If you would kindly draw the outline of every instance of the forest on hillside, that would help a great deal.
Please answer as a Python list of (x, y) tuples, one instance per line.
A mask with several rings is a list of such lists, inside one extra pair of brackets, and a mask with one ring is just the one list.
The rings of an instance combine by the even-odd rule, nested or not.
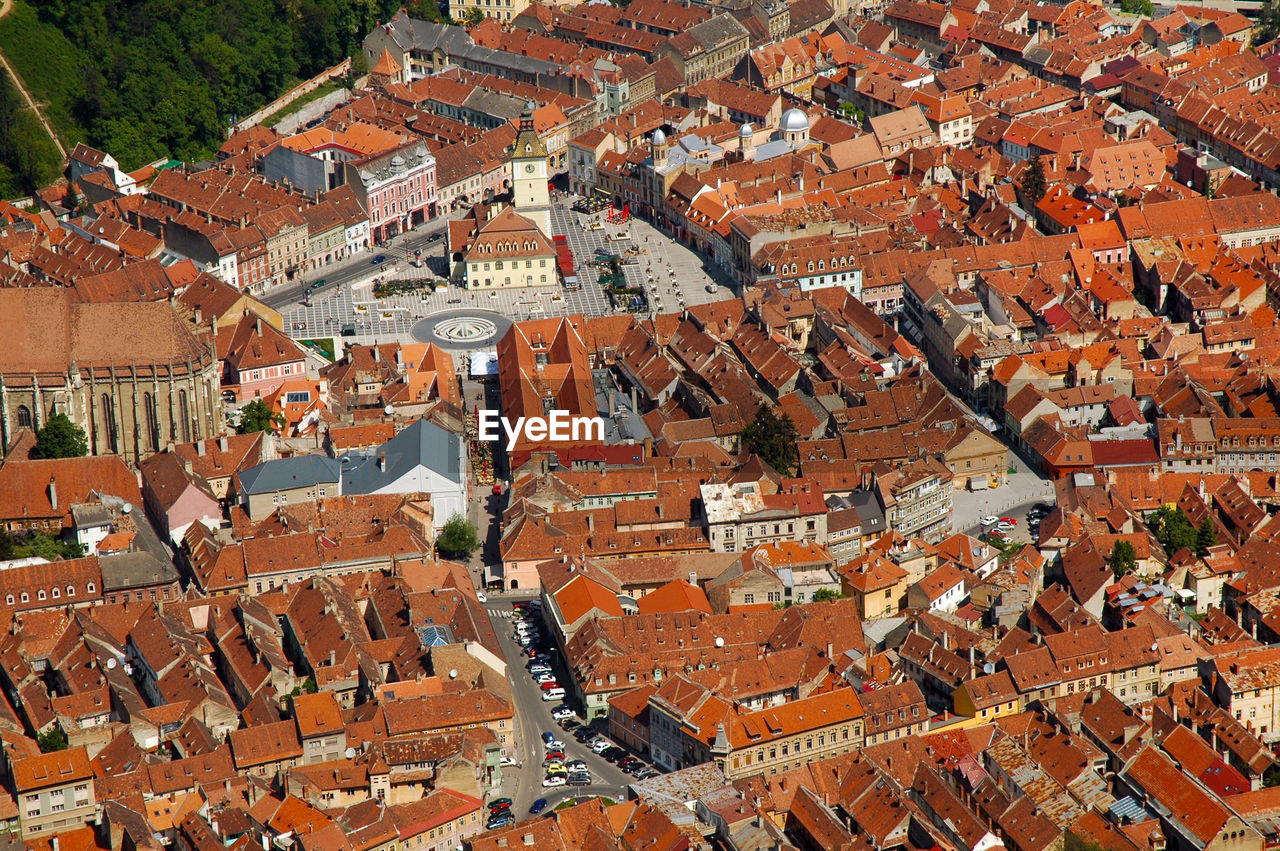
[(227, 126), (344, 57), (359, 54), (361, 39), (378, 20), (385, 20), (405, 5), (414, 16), (437, 17), (435, 0), (197, 0), (35, 0), (29, 4), (16, 1), (14, 11), (0, 23), (0, 47), (36, 97), (44, 103), (68, 150), (79, 140), (112, 153), (127, 170), (163, 156), (191, 160), (209, 156), (224, 141)]

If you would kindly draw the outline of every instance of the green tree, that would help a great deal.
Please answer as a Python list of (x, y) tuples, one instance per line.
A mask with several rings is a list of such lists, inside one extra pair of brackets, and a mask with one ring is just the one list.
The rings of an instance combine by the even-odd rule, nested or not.
[(89, 450), (85, 431), (73, 422), (64, 414), (56, 414), (50, 418), (37, 433), (35, 446), (30, 454), (37, 459), (74, 458), (86, 456)]
[(784, 476), (791, 476), (797, 468), (799, 459), (797, 430), (787, 413), (779, 417), (766, 402), (758, 408), (753, 422), (743, 430), (741, 438), (742, 446), (767, 463)]
[(475, 25), (483, 22), (485, 16), (483, 11), (477, 7), (467, 9), (463, 22), (468, 25)]
[(42, 753), (49, 753), (64, 750), (68, 747), (68, 738), (64, 731), (58, 726), (55, 726), (37, 736), (37, 743), (39, 748)]
[(1126, 540), (1117, 540), (1114, 545), (1109, 558), (1109, 565), (1114, 577), (1117, 581), (1132, 571), (1136, 568), (1136, 551), (1132, 543)]
[(263, 431), (271, 431), (284, 425), (284, 419), (282, 415), (275, 413), (260, 399), (255, 399), (243, 407), (240, 412), (240, 422), (236, 430), (241, 434), (245, 434)]
[(1021, 188), (1030, 205), (1033, 206), (1043, 198), (1047, 191), (1047, 184), (1043, 164), (1039, 155), (1035, 155), (1029, 162), (1022, 179)]
[(468, 558), (480, 545), (476, 528), (460, 514), (455, 514), (445, 523), (436, 541), (436, 548), (442, 555), (458, 558)]
[(1164, 548), (1167, 554), (1172, 555), (1184, 548), (1195, 552), (1198, 547), (1198, 533), (1180, 508), (1163, 506), (1148, 517), (1148, 525), (1154, 535)]
[(1202, 557), (1207, 555), (1209, 548), (1216, 545), (1218, 541), (1216, 526), (1211, 517), (1206, 516), (1197, 529), (1197, 534), (1196, 551), (1197, 555)]
[(828, 588), (820, 588), (812, 594), (812, 602), (824, 602), (833, 601), (841, 598), (841, 592)]
[(1120, 5), (1121, 11), (1130, 14), (1135, 14), (1150, 18), (1154, 16), (1154, 6), (1152, 0), (1121, 0)]

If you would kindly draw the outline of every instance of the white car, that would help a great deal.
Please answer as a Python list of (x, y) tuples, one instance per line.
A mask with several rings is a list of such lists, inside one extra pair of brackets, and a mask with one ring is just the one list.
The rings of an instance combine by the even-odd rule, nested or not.
[(546, 776), (541, 785), (544, 787), (552, 787), (563, 786), (567, 784), (567, 779), (565, 775), (561, 774)]
[(534, 681), (540, 685), (544, 683), (557, 681), (556, 676), (550, 672), (542, 672), (534, 675)]
[(477, 591), (476, 597), (479, 603), (487, 603), (487, 596), (482, 592)]
[(564, 747), (564, 742), (554, 739), (548, 741), (544, 741), (544, 749), (548, 751), (557, 750), (563, 751)]
[(1007, 534), (1011, 533), (1015, 527), (1011, 524), (1001, 522), (996, 527), (998, 530)]
[(511, 757), (502, 757), (500, 761), (500, 765), (505, 767), (508, 766), (518, 766), (519, 764), (517, 760)]
[(599, 754), (613, 746), (613, 743), (606, 739), (601, 738), (594, 741), (591, 746), (591, 750), (595, 753)]
[(551, 712), (553, 719), (557, 720), (557, 721), (572, 717), (576, 714), (571, 708), (562, 705), (555, 708)]
[(551, 667), (544, 665), (535, 665), (530, 667), (529, 671), (532, 676), (536, 677), (543, 675), (552, 673)]
[(987, 516), (982, 518), (981, 523), (982, 526), (990, 526), (997, 523), (999, 518), (992, 516)]

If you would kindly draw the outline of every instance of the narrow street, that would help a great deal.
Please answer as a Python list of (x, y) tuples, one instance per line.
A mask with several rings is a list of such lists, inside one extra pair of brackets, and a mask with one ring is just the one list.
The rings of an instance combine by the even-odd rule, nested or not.
[[(511, 623), (512, 603), (536, 596), (530, 592), (490, 594), (487, 607), (507, 664), (514, 702), (518, 767), (504, 769), (504, 787), (491, 797), (509, 797), (513, 800), (512, 810), (519, 820), (529, 819), (528, 808), (537, 798), (547, 798), (549, 812), (559, 803), (572, 798), (591, 796), (605, 796), (616, 801), (627, 798), (627, 787), (633, 778), (577, 741), (551, 718), (551, 709), (560, 704), (541, 700), (541, 690), (528, 673), (525, 664), (527, 658), (513, 637)], [(564, 742), (566, 760), (581, 759), (588, 765), (594, 783), (587, 786), (542, 787), (544, 750), (541, 735), (546, 730)], [(567, 682), (568, 673), (561, 659), (553, 658), (552, 667), (561, 684)], [(598, 732), (604, 733), (604, 725), (598, 721), (594, 726)]]

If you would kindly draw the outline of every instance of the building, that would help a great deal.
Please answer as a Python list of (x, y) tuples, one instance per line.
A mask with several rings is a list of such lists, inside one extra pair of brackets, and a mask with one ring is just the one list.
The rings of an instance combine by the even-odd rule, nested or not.
[(268, 516), (279, 507), (298, 502), (313, 502), (319, 499), (341, 495), (341, 464), (338, 460), (319, 455), (310, 454), (268, 461), (237, 473), (235, 491), (251, 520), (258, 521)]
[(547, 150), (535, 127), (534, 120), (535, 104), (531, 101), (526, 104), (520, 117), (518, 132), (511, 154), (511, 181), (513, 206), (522, 217), (533, 222), (546, 238), (552, 235), (548, 178)]
[[(520, 214), (512, 207), (507, 207), (465, 236), (463, 245), (454, 244), (450, 249), (457, 259), (453, 273), (462, 286), (473, 289), (520, 288), (554, 286), (558, 284), (555, 246), (535, 221)], [(451, 240), (458, 235), (458, 225), (466, 227), (471, 221), (465, 220), (451, 222)]]
[(347, 453), (341, 457), (342, 494), (398, 494), (419, 493), (429, 494), (436, 531), (457, 514), (466, 517), (468, 505), (466, 447), (461, 437), (427, 420), (419, 419), (384, 444), (374, 448)]
[(1280, 648), (1260, 649), (1248, 649), (1213, 657), (1206, 663), (1215, 702), (1267, 743), (1280, 740)]
[(699, 485), (704, 519), (713, 552), (743, 552), (756, 545), (789, 541), (808, 541), (825, 546), (827, 539), (827, 513), (820, 489), (807, 485), (796, 493), (763, 494), (758, 483), (714, 484)]
[(21, 835), (25, 839), (56, 833), (82, 825), (94, 818), (97, 810), (93, 773), (85, 747), (74, 747), (60, 751), (18, 758), (10, 756), (9, 769), (18, 808), (18, 819)]
[[(130, 464), (168, 444), (216, 437), (224, 425), (217, 359), (211, 332), (190, 327), (167, 302), (77, 303), (72, 289), (56, 287), (0, 289), (0, 315), (6, 316), (7, 344), (0, 353), (0, 437), (7, 448), (21, 429), (39, 430), (53, 414), (64, 413), (87, 434), (91, 454), (119, 454)], [(138, 329), (139, 333), (121, 334), (121, 329)]]

